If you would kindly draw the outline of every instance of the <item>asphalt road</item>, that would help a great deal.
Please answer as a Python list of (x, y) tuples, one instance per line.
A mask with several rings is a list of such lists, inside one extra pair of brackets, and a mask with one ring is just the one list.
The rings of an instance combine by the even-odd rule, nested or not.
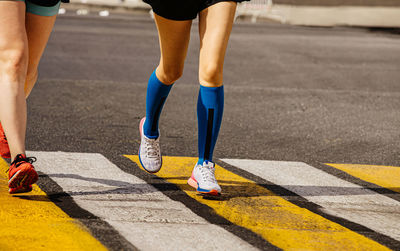
[[(346, 163), (400, 166), (400, 127), (400, 50), (399, 35), (369, 29), (297, 27), (263, 23), (257, 24), (237, 23), (233, 30), (226, 59), (224, 77), (225, 91), (225, 113), (220, 135), (214, 156), (218, 158), (299, 161), (311, 164), (338, 177), (363, 186), (374, 186), (338, 171), (329, 170), (321, 163)], [(136, 154), (139, 146), (138, 122), (145, 113), (145, 99), (146, 83), (159, 58), (157, 34), (153, 21), (147, 16), (118, 16), (109, 18), (62, 16), (57, 19), (56, 26), (40, 66), (40, 78), (29, 99), (29, 110), (27, 148), (34, 151), (55, 151), (93, 153), (100, 153), (124, 170), (160, 188), (166, 183), (133, 167), (123, 154)], [(197, 156), (196, 102), (198, 89), (197, 75), (199, 42), (195, 23), (183, 77), (174, 86), (162, 114), (160, 125), (163, 155), (171, 156)], [(192, 206), (193, 202), (190, 198), (176, 198), (179, 191), (164, 189), (166, 195), (182, 202), (199, 215), (206, 209)], [(249, 236), (251, 244), (257, 247), (267, 247), (265, 241), (241, 229), (231, 230), (243, 239)], [(49, 194), (62, 192), (51, 179), (42, 179), (40, 185)], [(62, 199), (53, 197), (61, 208), (70, 208), (66, 211), (86, 215), (78, 207), (71, 209), (69, 198)], [(372, 239), (379, 240), (391, 247), (400, 247), (398, 242), (375, 233), (369, 234)], [(106, 237), (103, 241), (116, 248), (129, 247), (129, 243)], [(99, 221), (88, 224), (92, 231), (108, 229)], [(350, 222), (340, 222), (344, 226), (358, 230), (357, 226)], [(400, 201), (399, 194), (384, 194)], [(109, 236), (119, 236), (114, 230), (110, 230)], [(210, 222), (219, 220), (211, 217)]]
[[(238, 23), (234, 28), (226, 60), (224, 84), (226, 89), (226, 105), (221, 133), (215, 154), (217, 158), (229, 157), (258, 159), (399, 165), (400, 135), (398, 128), (400, 121), (400, 49), (399, 36), (373, 32), (362, 29), (294, 27), (279, 25)], [(40, 79), (29, 100), (28, 148), (34, 150), (53, 150), (106, 153), (110, 155), (136, 152), (138, 148), (138, 122), (145, 112), (145, 97), (146, 81), (157, 64), (159, 56), (157, 35), (155, 26), (150, 18), (140, 16), (128, 19), (60, 17), (58, 21), (40, 66)], [(163, 152), (167, 155), (197, 156), (195, 107), (198, 89), (197, 75), (199, 42), (195, 25), (183, 76), (175, 85), (167, 102), (161, 121)]]

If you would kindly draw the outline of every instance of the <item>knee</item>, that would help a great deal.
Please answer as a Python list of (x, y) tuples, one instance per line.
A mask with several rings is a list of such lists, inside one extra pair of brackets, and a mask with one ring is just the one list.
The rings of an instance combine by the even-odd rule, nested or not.
[(14, 46), (14, 48), (6, 49), (0, 48), (0, 70), (2, 70), (2, 75), (6, 77), (8, 76), (10, 81), (15, 81), (19, 82), (25, 78), (27, 72), (28, 57), (28, 53), (27, 49), (23, 46)]
[(181, 67), (164, 67), (160, 68), (160, 66), (157, 70), (157, 76), (161, 82), (167, 85), (174, 83), (176, 81), (182, 76), (183, 72), (183, 66)]
[(199, 78), (200, 84), (205, 85), (205, 86), (216, 87), (222, 85), (223, 79), (223, 68), (219, 64), (215, 64), (211, 63), (200, 67), (199, 74)]

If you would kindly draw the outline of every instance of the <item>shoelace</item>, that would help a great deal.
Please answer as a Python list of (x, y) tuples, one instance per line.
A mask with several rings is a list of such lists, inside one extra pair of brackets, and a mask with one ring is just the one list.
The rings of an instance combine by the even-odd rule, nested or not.
[(217, 182), (215, 178), (215, 168), (211, 165), (202, 165), (204, 166), (200, 167), (200, 171), (202, 175), (203, 181), (208, 182), (216, 183)]
[(145, 141), (145, 145), (147, 152), (146, 150), (147, 156), (147, 157), (154, 158), (159, 158), (160, 156), (159, 143), (158, 145), (157, 139), (148, 139)]
[[(17, 167), (23, 163), (23, 162), (27, 162), (31, 164), (37, 161), (37, 158), (35, 157), (27, 157), (25, 158), (20, 154), (19, 153), (11, 164), (10, 166), (14, 165), (14, 163), (16, 167)], [(8, 172), (10, 168), (8, 168), (6, 172), (6, 173)]]

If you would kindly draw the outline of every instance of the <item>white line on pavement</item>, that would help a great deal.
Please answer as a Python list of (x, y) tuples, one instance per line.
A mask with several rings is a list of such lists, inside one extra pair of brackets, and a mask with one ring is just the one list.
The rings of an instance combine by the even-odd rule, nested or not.
[(35, 165), (38, 170), (46, 174), (61, 187), (66, 193), (70, 194), (79, 206), (106, 221), (135, 246), (142, 250), (203, 250), (249, 250), (256, 249), (246, 242), (222, 228), (208, 222), (194, 213), (183, 204), (172, 200), (144, 181), (130, 174), (124, 172), (100, 154), (82, 153), (48, 152), (29, 152), (29, 156), (35, 156), (38, 160)]
[(222, 159), (222, 161), (258, 176), (268, 181), (285, 188), (305, 198), (310, 201), (323, 207), (324, 212), (349, 220), (391, 237), (400, 241), (400, 202), (336, 177), (304, 163), (300, 162), (269, 161), (259, 160)]

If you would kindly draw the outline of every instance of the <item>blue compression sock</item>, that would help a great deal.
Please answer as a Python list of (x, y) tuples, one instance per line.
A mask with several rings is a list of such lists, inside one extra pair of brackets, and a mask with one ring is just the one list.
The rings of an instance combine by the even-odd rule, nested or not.
[(213, 152), (217, 139), (222, 120), (224, 104), (224, 90), (223, 86), (219, 87), (208, 87), (200, 86), (197, 106), (198, 128), (198, 143), (199, 157), (198, 164), (202, 164), (204, 161), (212, 161)]
[(144, 134), (149, 138), (156, 138), (159, 136), (158, 125), (160, 115), (165, 102), (170, 91), (173, 85), (166, 85), (159, 81), (156, 75), (156, 71), (154, 71), (150, 77), (147, 88), (146, 105), (146, 119), (143, 127), (144, 129)]

